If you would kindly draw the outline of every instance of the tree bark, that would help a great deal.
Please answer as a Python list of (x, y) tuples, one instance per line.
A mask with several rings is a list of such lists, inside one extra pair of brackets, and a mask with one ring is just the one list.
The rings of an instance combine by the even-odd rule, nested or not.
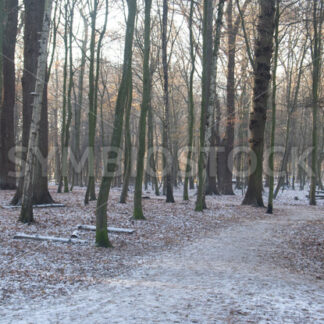
[(66, 131), (67, 131), (66, 127), (67, 121), (67, 93), (68, 71), (68, 57), (69, 53), (68, 42), (68, 31), (69, 25), (68, 18), (69, 20), (68, 13), (67, 9), (68, 5), (66, 2), (64, 6), (65, 10), (65, 16), (64, 33), (63, 37), (64, 47), (64, 55), (63, 78), (63, 88), (62, 92), (63, 96), (62, 111), (61, 139), (61, 166), (60, 179), (58, 187), (58, 193), (61, 193), (65, 176), (67, 176), (68, 168), (67, 162), (68, 158), (68, 147), (65, 147)]
[(189, 34), (190, 50), (191, 68), (189, 80), (188, 99), (188, 150), (184, 182), (183, 200), (189, 200), (189, 194), (188, 190), (189, 180), (192, 170), (191, 169), (191, 163), (192, 153), (193, 139), (194, 117), (194, 105), (193, 88), (193, 84), (195, 69), (195, 61), (196, 55), (194, 51), (193, 28), (193, 22), (194, 2), (195, 1), (191, 0), (190, 6), (189, 23)]
[(200, 133), (200, 149), (198, 167), (198, 173), (199, 179), (196, 206), (195, 211), (202, 211), (206, 206), (205, 200), (206, 190), (206, 184), (208, 161), (209, 154), (211, 145), (213, 145), (213, 140), (212, 131), (214, 127), (214, 113), (216, 98), (217, 62), (220, 42), (222, 21), (223, 15), (224, 1), (221, 0), (218, 5), (218, 12), (216, 22), (216, 31), (213, 49), (213, 39), (212, 35), (213, 21), (213, 4), (208, 1), (204, 2), (203, 42), (203, 65), (202, 88), (201, 118)]
[(233, 13), (233, 9), (232, 0), (229, 0), (227, 8), (227, 20), (228, 36), (227, 40), (228, 44), (227, 54), (228, 58), (227, 71), (227, 119), (226, 123), (225, 136), (220, 145), (225, 149), (224, 153), (219, 154), (224, 154), (223, 163), (219, 165), (222, 167), (221, 176), (219, 180), (219, 186), (222, 194), (228, 195), (232, 195), (234, 194), (232, 186), (232, 167), (233, 161), (230, 153), (232, 152), (234, 145), (234, 137), (235, 115), (235, 65), (236, 43), (236, 37), (237, 31), (233, 26), (232, 19)]
[(138, 149), (136, 169), (135, 191), (134, 194), (134, 204), (133, 219), (145, 219), (143, 212), (142, 203), (142, 186), (144, 167), (145, 145), (146, 123), (147, 113), (150, 105), (151, 89), (149, 61), (150, 57), (150, 40), (151, 20), (150, 16), (152, 0), (145, 0), (145, 16), (144, 39), (144, 48), (143, 71), (143, 88), (142, 101), (139, 125), (138, 145)]
[(89, 172), (88, 185), (85, 198), (85, 204), (87, 204), (89, 200), (96, 200), (95, 185), (95, 174), (94, 170), (95, 166), (95, 141), (97, 117), (98, 95), (98, 87), (100, 71), (100, 63), (101, 49), (102, 43), (106, 30), (108, 18), (108, 0), (105, 1), (105, 18), (103, 27), (100, 33), (99, 40), (98, 39), (96, 58), (95, 57), (95, 42), (96, 20), (97, 16), (98, 0), (94, 0), (94, 9), (92, 13), (91, 35), (90, 46), (90, 60), (89, 83), (89, 152), (89, 161), (88, 159)]
[(269, 167), (269, 191), (268, 202), (267, 213), (272, 214), (273, 210), (273, 201), (274, 179), (274, 151), (275, 143), (276, 121), (276, 97), (277, 83), (276, 75), (278, 62), (279, 44), (279, 26), (280, 12), (279, 8), (280, 0), (276, 0), (275, 26), (275, 34), (274, 38), (275, 44), (275, 52), (273, 60), (272, 86), (272, 110), (271, 133), (271, 142), (270, 146)]
[[(40, 32), (42, 29), (45, 1), (28, 0), (24, 0), (25, 8), (25, 20), (24, 43), (24, 70), (22, 79), (23, 97), (23, 120), (22, 143), (23, 152), (21, 154), (22, 161), (26, 161), (27, 152), (32, 114), (32, 106), (34, 98), (31, 93), (35, 91), (37, 66), (39, 51), (39, 46)], [(46, 97), (44, 97), (42, 108), (40, 131), (38, 139), (39, 143), (39, 151), (42, 155), (43, 163), (37, 163), (35, 173), (35, 182), (37, 185), (33, 186), (33, 204), (42, 204), (53, 203), (53, 200), (48, 190), (47, 165), (48, 139), (48, 127), (47, 108)], [(21, 203), (25, 172), (23, 167), (16, 192), (10, 204), (16, 205)]]
[[(150, 94), (148, 110), (147, 115), (148, 128), (148, 132), (147, 136), (148, 136), (147, 144), (148, 148), (147, 161), (147, 167), (149, 167), (150, 172), (149, 176), (146, 171), (146, 174), (152, 182), (152, 185), (154, 189), (156, 197), (160, 195), (159, 186), (156, 170), (156, 160), (154, 155), (154, 151), (153, 120), (153, 109), (151, 101), (151, 94)], [(154, 71), (154, 70), (151, 64), (150, 70), (150, 74), (149, 83), (150, 91), (151, 93), (152, 85), (152, 79)]]
[(104, 169), (104, 175), (103, 175), (97, 202), (96, 213), (96, 245), (104, 247), (110, 247), (112, 246), (108, 238), (107, 229), (107, 203), (112, 182), (114, 178), (118, 156), (116, 149), (120, 149), (124, 111), (125, 111), (127, 104), (127, 95), (130, 87), (132, 67), (132, 51), (134, 28), (136, 12), (136, 0), (127, 0), (128, 8), (128, 15), (125, 40), (124, 58), (123, 71), (121, 83), (119, 88), (115, 110), (115, 116), (111, 141), (110, 149), (108, 152), (108, 158), (105, 162)]
[[(75, 135), (74, 139), (75, 143), (74, 144), (75, 152), (74, 152), (76, 160), (78, 164), (80, 163), (81, 155), (81, 114), (83, 102), (83, 92), (84, 78), (86, 62), (86, 55), (88, 39), (88, 23), (85, 17), (83, 17), (84, 27), (84, 38), (82, 42), (82, 48), (80, 68), (78, 82), (78, 97), (77, 102), (75, 105), (75, 112), (74, 116), (75, 120)], [(82, 180), (82, 170), (73, 170), (74, 176), (74, 185), (81, 186), (83, 185)]]
[(15, 171), (15, 162), (10, 159), (10, 151), (15, 147), (14, 120), (15, 96), (15, 51), (17, 30), (18, 10), (18, 0), (4, 0), (4, 14), (2, 11), (2, 15), (5, 15), (5, 26), (3, 29), (3, 39), (1, 59), (3, 63), (3, 69), (0, 71), (3, 82), (3, 92), (0, 86), (1, 95), (3, 95), (2, 101), (0, 97), (0, 146), (1, 151), (0, 162), (0, 189), (16, 189), (16, 179), (14, 175)]
[(85, 204), (88, 204), (89, 200), (96, 200), (95, 186), (94, 163), (94, 150), (95, 134), (97, 115), (96, 116), (95, 93), (95, 48), (96, 26), (98, 0), (93, 0), (93, 10), (91, 13), (91, 27), (90, 48), (90, 52), (89, 79), (89, 107), (88, 120), (89, 134), (88, 145), (89, 149), (88, 166), (88, 183), (84, 201)]
[(213, 40), (213, 0), (204, 0), (203, 19), (203, 56), (202, 87), (201, 111), (200, 122), (200, 141), (198, 167), (198, 177), (199, 179), (195, 211), (201, 211), (206, 208), (205, 197), (205, 192), (207, 157), (208, 152), (205, 152), (205, 146), (207, 143), (206, 138), (209, 139), (208, 135), (206, 135), (208, 128), (213, 126), (209, 124), (210, 120), (209, 115), (209, 108), (211, 76), (210, 72), (212, 68), (213, 52), (213, 46), (212, 48)]
[(206, 136), (205, 141), (206, 145), (209, 145), (209, 149), (208, 153), (206, 152), (207, 163), (206, 176), (206, 183), (205, 194), (214, 194), (218, 195), (219, 191), (216, 182), (216, 162), (215, 147), (217, 143), (218, 128), (219, 118), (215, 119), (215, 108), (219, 110), (219, 104), (216, 91), (217, 79), (217, 65), (219, 49), (221, 33), (222, 21), (223, 21), (224, 1), (219, 1), (218, 9), (218, 13), (216, 23), (216, 33), (214, 41), (213, 55), (212, 62), (212, 69), (210, 87), (210, 95), (209, 100), (208, 111), (207, 115), (209, 119), (208, 123), (208, 127), (206, 131)]
[(250, 120), (249, 127), (251, 134), (250, 143), (249, 166), (248, 188), (243, 201), (243, 205), (264, 206), (262, 195), (263, 157), (264, 135), (269, 87), (271, 62), (273, 43), (274, 22), (275, 6), (275, 0), (260, 0), (260, 13), (258, 18), (257, 33), (257, 37), (255, 45), (255, 69), (254, 76), (253, 99), (253, 109), (250, 115)]
[(61, 177), (61, 161), (59, 145), (59, 127), (58, 120), (59, 100), (59, 84), (58, 67), (55, 67), (55, 83), (56, 87), (55, 98), (54, 121), (54, 128), (55, 128), (54, 132), (54, 136), (55, 156), (55, 177), (57, 185), (60, 181)]
[(319, 5), (317, 0), (313, 0), (313, 25), (314, 33), (312, 55), (312, 63), (313, 67), (312, 76), (312, 111), (313, 115), (312, 126), (312, 149), (311, 166), (312, 170), (311, 179), (309, 199), (309, 205), (316, 205), (316, 193), (317, 173), (321, 170), (318, 170), (317, 165), (318, 148), (317, 127), (317, 119), (319, 102), (319, 89), (321, 73), (321, 63), (322, 41), (322, 30), (324, 6), (324, 1), (321, 0)]
[(221, 159), (222, 163), (220, 163), (218, 167), (220, 168), (219, 188), (222, 194), (229, 195), (234, 195), (232, 181), (233, 160), (231, 152), (232, 153), (234, 146), (234, 138), (236, 114), (235, 109), (235, 68), (236, 46), (236, 40), (240, 23), (247, 6), (252, 0), (246, 0), (233, 25), (233, 1), (229, 0), (227, 8), (227, 29), (228, 33), (227, 40), (227, 54), (228, 58), (227, 69), (227, 91), (226, 95), (227, 101), (227, 117), (225, 132), (225, 136), (221, 142), (221, 147), (224, 147), (225, 151), (219, 154), (224, 156)]
[[(124, 128), (125, 136), (125, 149), (124, 154), (125, 158), (124, 165), (124, 174), (122, 190), (120, 198), (120, 203), (126, 203), (127, 198), (128, 194), (130, 175), (131, 176), (132, 153), (132, 144), (131, 137), (130, 122), (130, 118), (132, 102), (132, 77), (131, 75), (130, 87), (129, 87), (125, 116), (125, 130)], [(144, 142), (144, 146), (145, 148), (145, 144)]]
[[(73, 49), (72, 45), (73, 37), (73, 32), (74, 10), (74, 3), (73, 1), (69, 8), (70, 19), (69, 22), (70, 27), (69, 30), (69, 80), (67, 96), (67, 106), (68, 110), (66, 127), (65, 138), (65, 148), (67, 152), (70, 145), (70, 128), (72, 120), (72, 92), (74, 85), (73, 74), (74, 76), (73, 65)], [(64, 176), (64, 192), (69, 192), (68, 174), (66, 173)], [(68, 165), (68, 161), (66, 161), (67, 166)]]
[[(1, 54), (3, 51), (3, 43), (4, 33), (5, 17), (4, 10), (5, 6), (4, 5), (4, 1), (0, 1), (0, 48)], [(3, 101), (3, 57), (4, 56), (0, 55), (0, 114), (2, 108), (1, 108)]]
[(164, 109), (163, 132), (163, 147), (165, 151), (164, 154), (164, 173), (165, 171), (164, 180), (166, 192), (166, 202), (170, 203), (174, 203), (173, 191), (172, 182), (172, 168), (171, 161), (167, 161), (165, 154), (171, 154), (170, 131), (170, 115), (169, 94), (168, 71), (167, 48), (167, 39), (168, 17), (168, 0), (163, 0), (163, 5), (162, 28), (162, 55), (163, 77), (163, 91)]
[(47, 65), (47, 49), (49, 34), (51, 18), (52, 0), (46, 0), (44, 7), (44, 15), (41, 34), (39, 44), (40, 42), (39, 54), (37, 62), (37, 77), (35, 87), (33, 94), (34, 97), (33, 104), (32, 118), (30, 127), (30, 131), (27, 155), (25, 173), (22, 197), (22, 205), (19, 220), (25, 223), (31, 223), (33, 220), (33, 187), (35, 183), (34, 178), (34, 172), (36, 164), (36, 158), (40, 126), (42, 110), (42, 104), (44, 91), (47, 77), (47, 73), (46, 69)]

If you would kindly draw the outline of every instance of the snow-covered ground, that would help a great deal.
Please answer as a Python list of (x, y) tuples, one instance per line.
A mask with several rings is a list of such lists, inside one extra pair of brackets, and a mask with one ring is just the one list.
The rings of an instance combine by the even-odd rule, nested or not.
[(236, 223), (229, 227), (215, 232), (214, 234), (171, 252), (161, 254), (159, 258), (147, 263), (124, 275), (113, 279), (109, 278), (99, 286), (63, 298), (45, 300), (41, 303), (28, 302), (21, 306), (8, 307), (2, 317), (2, 322), (23, 323), (233, 323), (324, 323), (324, 282), (310, 277), (294, 274), (273, 264), (269, 256), (278, 242), (274, 242), (273, 231), (279, 226), (288, 226), (293, 222), (302, 222), (306, 220), (323, 220), (323, 216), (318, 209), (311, 210), (303, 207), (297, 215), (292, 207), (283, 215), (261, 220), (251, 221), (240, 224)]
[[(306, 192), (288, 190), (280, 194), (276, 202), (274, 215), (268, 216), (264, 210), (239, 205), (243, 197), (238, 194), (231, 197), (220, 196), (207, 197), (208, 210), (203, 213), (194, 213), (194, 190), (190, 203), (181, 202), (181, 190), (175, 191), (176, 204), (167, 204), (148, 193), (151, 199), (145, 200), (144, 210), (148, 221), (136, 223), (130, 222), (132, 199), (125, 205), (118, 204), (119, 190), (113, 190), (109, 211), (109, 222), (113, 225), (136, 228), (135, 236), (111, 236), (115, 247), (114, 251), (95, 248), (92, 243), (87, 246), (73, 246), (51, 243), (19, 242), (12, 240), (13, 231), (38, 232), (55, 235), (68, 235), (78, 222), (93, 223), (93, 205), (84, 208), (81, 203), (85, 190), (77, 188), (74, 194), (55, 196), (56, 200), (67, 203), (67, 209), (35, 210), (37, 223), (29, 227), (16, 223), (18, 211), (0, 210), (0, 226), (3, 234), (0, 238), (1, 284), (3, 296), (11, 292), (0, 307), (0, 323), (219, 323), (324, 323), (324, 259), (318, 256), (324, 244), (324, 205), (322, 200), (316, 208), (307, 206)], [(310, 237), (316, 248), (309, 249), (309, 243), (299, 231), (305, 225), (314, 235)], [(291, 245), (290, 234), (304, 242), (305, 252)], [(93, 233), (85, 233), (83, 237), (93, 241)], [(316, 268), (309, 267), (314, 259), (318, 263)], [(8, 196), (1, 196), (2, 204)]]

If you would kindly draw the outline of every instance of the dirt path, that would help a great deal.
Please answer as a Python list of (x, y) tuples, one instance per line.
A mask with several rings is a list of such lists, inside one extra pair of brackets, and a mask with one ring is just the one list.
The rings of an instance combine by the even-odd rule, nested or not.
[(53, 300), (46, 300), (41, 304), (26, 304), (17, 311), (6, 308), (7, 315), (0, 320), (4, 323), (155, 323), (306, 323), (324, 323), (324, 282), (291, 273), (287, 270), (275, 266), (268, 257), (273, 247), (278, 245), (278, 238), (273, 234), (279, 227), (288, 226), (292, 222), (302, 222), (308, 219), (316, 219), (323, 217), (320, 211), (315, 212), (306, 207), (299, 206), (297, 214), (294, 208), (284, 207), (288, 215), (271, 217), (267, 220), (250, 221), (243, 224), (235, 224), (208, 237), (167, 254), (163, 254), (155, 260), (147, 263), (125, 276), (107, 280), (104, 285), (64, 298)]

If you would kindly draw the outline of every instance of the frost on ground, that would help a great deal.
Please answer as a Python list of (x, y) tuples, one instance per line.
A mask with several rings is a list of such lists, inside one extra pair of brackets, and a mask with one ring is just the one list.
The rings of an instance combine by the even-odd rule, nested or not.
[[(194, 213), (194, 198), (188, 203), (181, 202), (181, 192), (176, 192), (177, 204), (166, 204), (149, 193), (150, 199), (144, 200), (144, 208), (147, 222), (131, 222), (132, 201), (125, 205), (118, 204), (119, 191), (114, 189), (109, 207), (109, 222), (112, 226), (136, 228), (135, 234), (110, 235), (115, 248), (111, 250), (95, 248), (92, 243), (87, 246), (12, 240), (15, 231), (68, 237), (79, 223), (95, 224), (94, 205), (83, 207), (83, 189), (79, 188), (74, 193), (54, 195), (57, 201), (66, 203), (66, 208), (36, 210), (36, 224), (28, 226), (16, 222), (19, 211), (0, 209), (1, 232), (0, 247), (2, 303), (0, 310), (0, 322), (63, 323), (132, 323), (147, 322), (210, 323), (233, 322), (312, 323), (324, 321), (323, 246), (323, 233), (319, 229), (324, 220), (323, 203), (316, 207), (309, 207), (304, 197), (306, 193), (286, 191), (278, 197), (280, 205), (272, 216), (266, 215), (265, 210), (240, 206), (242, 196), (228, 197), (208, 197), (207, 202), (209, 209), (203, 213)], [(93, 242), (95, 233), (85, 232), (80, 237)], [(1, 193), (1, 203), (9, 200), (11, 193)], [(297, 201), (290, 197), (300, 194), (299, 207), (292, 206)]]
[[(58, 208), (35, 209), (34, 213), (36, 222), (28, 226), (17, 221), (19, 216), (19, 209), (4, 209), (0, 207), (0, 278), (1, 282), (0, 299), (2, 303), (9, 303), (14, 300), (29, 298), (33, 299), (72, 293), (77, 290), (100, 282), (107, 277), (115, 276), (144, 262), (143, 256), (152, 255), (169, 249), (173, 246), (201, 237), (212, 229), (220, 226), (229, 220), (249, 217), (247, 211), (240, 216), (234, 212), (234, 207), (239, 204), (239, 199), (235, 198), (227, 199), (211, 199), (209, 205), (210, 209), (202, 215), (194, 212), (194, 198), (189, 202), (184, 202), (178, 195), (176, 204), (164, 204), (165, 197), (155, 197), (154, 194), (144, 193), (152, 199), (143, 199), (144, 211), (147, 221), (135, 222), (131, 220), (133, 205), (131, 192), (128, 204), (118, 204), (120, 192), (117, 188), (112, 191), (108, 209), (108, 220), (109, 226), (132, 228), (136, 229), (134, 234), (109, 234), (115, 249), (103, 249), (94, 247), (95, 232), (79, 231), (80, 239), (89, 240), (89, 245), (72, 245), (66, 244), (12, 239), (17, 232), (69, 238), (79, 224), (95, 225), (95, 202), (90, 202), (89, 206), (83, 206), (85, 188), (75, 188), (72, 193), (64, 194), (57, 194), (53, 186), (51, 193), (56, 202), (64, 203), (66, 207)], [(0, 205), (8, 204), (13, 195), (12, 191), (0, 191)]]

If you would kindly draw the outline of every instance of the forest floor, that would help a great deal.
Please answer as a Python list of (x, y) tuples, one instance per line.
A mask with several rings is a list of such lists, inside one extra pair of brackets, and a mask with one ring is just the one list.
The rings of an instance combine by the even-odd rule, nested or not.
[[(84, 188), (76, 188), (72, 194), (57, 194), (52, 186), (51, 192), (55, 200), (67, 206), (62, 208), (35, 209), (35, 224), (28, 226), (17, 222), (19, 210), (0, 209), (0, 323), (9, 323), (211, 323), (324, 323), (324, 204), (321, 200), (316, 207), (307, 206), (306, 191), (290, 190), (280, 193), (274, 215), (267, 215), (264, 209), (241, 206), (242, 195), (207, 197), (208, 209), (202, 213), (194, 212), (194, 191), (189, 202), (182, 202), (180, 191), (175, 193), (176, 204), (164, 204), (164, 197), (156, 197), (150, 192), (144, 193), (151, 198), (143, 200), (146, 221), (135, 222), (130, 219), (132, 215), (132, 193), (127, 204), (118, 204), (120, 191), (116, 188), (112, 192), (108, 210), (109, 225), (135, 229), (135, 234), (109, 234), (115, 249), (95, 248), (94, 243), (94, 232), (80, 232), (80, 238), (88, 240), (88, 244), (66, 244), (12, 239), (15, 233), (20, 232), (65, 237), (69, 237), (79, 224), (95, 224), (94, 201), (88, 207), (83, 205)], [(14, 192), (2, 191), (0, 195), (0, 205), (6, 205)]]

